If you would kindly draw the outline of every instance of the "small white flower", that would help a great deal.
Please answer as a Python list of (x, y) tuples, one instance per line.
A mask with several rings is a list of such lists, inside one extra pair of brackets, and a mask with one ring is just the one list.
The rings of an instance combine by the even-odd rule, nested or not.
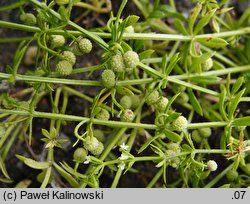
[(214, 160), (210, 160), (207, 162), (207, 166), (208, 170), (212, 171), (216, 171), (218, 166), (216, 162)]
[(123, 162), (119, 164), (118, 167), (120, 170), (124, 170), (126, 165), (125, 164), (124, 162)]
[(121, 155), (118, 159), (122, 161), (125, 160), (127, 160), (129, 158), (128, 155), (122, 154)]
[(89, 156), (86, 156), (86, 161), (85, 159), (84, 164), (89, 164), (90, 163), (90, 159)]
[(127, 145), (125, 145), (124, 141), (121, 146), (120, 144), (120, 148), (121, 148), (126, 151), (128, 150), (129, 146)]

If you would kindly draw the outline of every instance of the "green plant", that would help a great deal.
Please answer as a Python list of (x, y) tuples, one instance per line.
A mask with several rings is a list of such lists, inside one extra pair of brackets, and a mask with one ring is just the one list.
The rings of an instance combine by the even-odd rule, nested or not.
[[(249, 169), (250, 155), (249, 132), (250, 120), (248, 107), (250, 88), (250, 9), (248, 8), (241, 14), (234, 16), (230, 12), (234, 8), (228, 7), (230, 0), (220, 2), (199, 0), (193, 1), (195, 6), (186, 17), (175, 2), (171, 0), (169, 5), (157, 0), (153, 4), (149, 1), (114, 1), (119, 5), (118, 11), (111, 11), (111, 1), (89, 1), (59, 0), (49, 1), (27, 0), (0, 7), (0, 12), (11, 11), (19, 7), (20, 22), (9, 22), (0, 20), (0, 28), (21, 31), (28, 36), (1, 37), (0, 43), (18, 43), (11, 64), (6, 65), (4, 71), (0, 72), (1, 85), (0, 102), (0, 181), (6, 185), (13, 186), (9, 159), (15, 157), (10, 149), (15, 149), (16, 158), (25, 164), (30, 170), (35, 169), (40, 171), (36, 177), (42, 188), (49, 186), (59, 177), (65, 187), (114, 187), (121, 186), (121, 176), (130, 179), (130, 174), (135, 174), (139, 178), (144, 177), (142, 185), (146, 187), (218, 187), (227, 184), (231, 187), (249, 187), (250, 180)], [(103, 18), (99, 19), (87, 30), (82, 19), (93, 13), (110, 13), (109, 19), (103, 25)], [(143, 17), (125, 13), (124, 9), (127, 3), (134, 4)], [(79, 17), (72, 16), (72, 9), (85, 9)], [(28, 23), (27, 16), (29, 7), (33, 9), (34, 16)], [(108, 175), (110, 181), (102, 184), (102, 178)], [(24, 144), (20, 152), (16, 147), (19, 143)], [(139, 162), (143, 169), (137, 170)], [(27, 55), (33, 50), (34, 56)], [(43, 158), (36, 156), (42, 152)], [(36, 152), (34, 145), (39, 146)], [(135, 187), (137, 182), (131, 181)], [(31, 57), (25, 61), (26, 56)]]

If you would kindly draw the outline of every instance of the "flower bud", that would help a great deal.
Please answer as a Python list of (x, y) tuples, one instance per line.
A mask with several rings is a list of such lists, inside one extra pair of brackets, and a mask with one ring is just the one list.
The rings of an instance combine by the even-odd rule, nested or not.
[(187, 103), (189, 101), (189, 97), (188, 94), (184, 93), (186, 92), (181, 92), (183, 93), (180, 93), (177, 99), (179, 102), (183, 103)]
[(126, 69), (128, 69), (128, 71), (135, 68), (138, 64), (140, 62), (139, 57), (137, 53), (133, 51), (128, 51), (124, 54), (123, 58), (125, 63)]
[(107, 88), (111, 88), (115, 86), (115, 75), (113, 71), (109, 69), (107, 69), (102, 72), (102, 76), (101, 76), (102, 78), (102, 82), (103, 86)]
[(69, 61), (63, 60), (64, 61), (59, 61), (57, 65), (56, 66), (56, 71), (61, 75), (70, 75), (72, 71), (73, 70), (72, 65)]
[(203, 71), (207, 71), (211, 69), (213, 66), (213, 62), (212, 58), (208, 58), (203, 64), (202, 62), (202, 69)]
[(121, 72), (125, 71), (125, 66), (123, 58), (123, 56), (119, 53), (111, 57), (110, 63), (111, 67), (111, 69), (115, 72)]
[(104, 139), (104, 134), (102, 130), (98, 129), (94, 129), (93, 131), (93, 135), (99, 140), (97, 141), (101, 141), (101, 143)]
[(169, 100), (165, 97), (161, 96), (157, 101), (156, 103), (156, 107), (160, 112), (164, 112), (168, 104)]
[(124, 33), (134, 33), (134, 27), (131, 25), (129, 26), (124, 29)]
[(29, 46), (26, 52), (24, 59), (24, 63), (29, 66), (35, 64), (37, 52), (38, 51), (38, 47), (36, 46)]
[(87, 136), (85, 139), (84, 146), (88, 151), (92, 151), (96, 149), (98, 147), (99, 143), (99, 141), (94, 137)]
[(99, 142), (97, 147), (93, 150), (91, 150), (91, 153), (96, 156), (100, 155), (103, 151), (104, 150), (104, 146), (102, 142)]
[(102, 108), (100, 112), (95, 116), (97, 119), (104, 120), (109, 120), (110, 116), (109, 112), (105, 109)]
[(231, 182), (236, 180), (237, 179), (239, 175), (237, 171), (235, 170), (230, 170), (232, 171), (228, 171), (226, 175), (226, 176), (229, 182), (230, 181)]
[(25, 13), (21, 15), (20, 18), (22, 22), (23, 20), (24, 24), (28, 25), (33, 26), (37, 23), (36, 16), (35, 18), (34, 14), (30, 13)]
[(120, 100), (120, 104), (123, 108), (128, 109), (130, 108), (132, 104), (132, 100), (131, 100), (130, 96), (123, 96)]
[(85, 161), (86, 159), (87, 153), (85, 149), (83, 148), (77, 148), (74, 152), (73, 156), (74, 160), (75, 161), (81, 163)]
[(73, 46), (73, 50), (74, 54), (79, 55), (81, 55), (86, 54), (91, 52), (93, 46), (92, 45), (91, 41), (89, 39), (85, 38), (81, 38), (78, 42), (75, 42)]
[(214, 160), (210, 160), (207, 162), (207, 166), (208, 170), (212, 171), (216, 171), (218, 166), (216, 162)]
[(145, 100), (148, 105), (152, 105), (158, 101), (159, 97), (159, 92), (156, 90), (155, 90), (150, 93), (148, 95)]
[(65, 44), (65, 40), (64, 36), (60, 35), (52, 35), (51, 38), (51, 46), (55, 48), (61, 47)]
[(132, 110), (128, 109), (125, 109), (123, 112), (122, 116), (121, 114), (121, 121), (126, 122), (132, 122), (134, 118), (134, 114)]
[(136, 95), (132, 95), (130, 96), (131, 102), (131, 107), (129, 107), (133, 110), (136, 109), (139, 105), (141, 101), (140, 96)]
[(176, 143), (171, 143), (167, 145), (168, 149), (174, 151), (176, 153), (180, 153), (181, 152), (180, 145)]
[(184, 131), (187, 127), (188, 123), (187, 119), (183, 116), (179, 116), (172, 124), (173, 128), (177, 130), (178, 131)]
[(63, 54), (62, 52), (61, 56), (63, 59), (64, 60), (65, 60), (71, 63), (73, 67), (74, 63), (75, 65), (76, 59), (76, 58), (73, 52), (69, 51), (63, 51)]
[(167, 160), (173, 168), (177, 168), (179, 166), (180, 162), (180, 158), (175, 155), (178, 154), (174, 151), (169, 149), (170, 150), (166, 150), (165, 155), (167, 157), (174, 157)]
[(191, 138), (192, 136), (193, 141), (195, 141), (197, 143), (201, 143), (202, 139), (202, 137), (201, 137), (199, 132), (197, 131), (199, 130), (194, 130), (192, 133)]
[(198, 131), (201, 137), (206, 138), (210, 137), (212, 132), (211, 133), (211, 128), (207, 127), (206, 128), (202, 128), (198, 129)]

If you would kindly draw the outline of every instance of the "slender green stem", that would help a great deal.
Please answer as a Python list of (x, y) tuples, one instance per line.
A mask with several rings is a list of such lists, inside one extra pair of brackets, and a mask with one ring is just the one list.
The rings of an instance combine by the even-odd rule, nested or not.
[(250, 27), (244, 27), (246, 28), (242, 28), (237, 30), (222, 32), (218, 33), (214, 33), (210, 34), (212, 33), (198, 35), (193, 38), (197, 39), (212, 37), (219, 37), (221, 38), (233, 36), (244, 35), (250, 33)]
[(0, 38), (0, 43), (11, 43), (20, 42), (26, 40), (30, 40), (34, 37), (28, 37), (24, 36), (26, 37), (18, 37), (4, 38)]
[(224, 154), (231, 153), (231, 152), (230, 150), (216, 149), (195, 149), (193, 153), (196, 154), (205, 154), (203, 153), (212, 154)]
[[(15, 80), (20, 81), (28, 81), (37, 82), (52, 83), (65, 84), (76, 85), (93, 86), (101, 86), (101, 82), (89, 80), (79, 80), (63, 79), (57, 78), (45, 77), (33, 76), (25, 75), (21, 75), (17, 74)], [(5, 79), (9, 79), (13, 76), (11, 74), (1, 73), (0, 74), (0, 78)]]
[(152, 188), (158, 180), (159, 180), (163, 173), (163, 168), (161, 168), (156, 174), (150, 182), (148, 183), (147, 188)]
[(117, 171), (112, 183), (111, 188), (116, 188), (118, 184), (120, 178), (122, 174), (122, 170), (119, 168)]
[(239, 66), (227, 68), (226, 69), (216, 70), (205, 72), (204, 72), (197, 74), (189, 74), (177, 75), (173, 75), (168, 78), (181, 79), (188, 79), (197, 76), (219, 76), (224, 75), (241, 72), (245, 72), (250, 70), (250, 65), (245, 65), (243, 66)]
[(209, 89), (198, 86), (197, 85), (182, 81), (178, 79), (170, 78), (168, 78), (168, 81), (174, 83), (185, 86), (185, 87), (189, 87), (195, 90), (197, 90), (214, 96), (219, 96), (219, 93)]
[[(137, 128), (152, 129), (156, 129), (159, 128), (155, 125), (151, 124), (138, 123), (128, 122), (114, 121), (108, 120), (110, 121), (95, 119), (91, 119), (91, 122), (94, 124), (102, 125), (117, 128), (127, 127), (128, 128)], [(58, 119), (69, 121), (77, 121), (90, 120), (89, 118), (85, 117), (70, 115), (65, 114), (51, 113), (34, 111), (33, 113), (32, 111), (32, 117)], [(219, 121), (217, 122), (212, 122), (194, 123), (188, 124), (188, 129), (194, 129), (204, 127), (222, 127), (226, 126), (230, 123), (228, 122)], [(14, 115), (16, 115), (29, 116), (31, 113), (27, 111), (15, 110), (0, 109), (0, 113), (8, 113)]]
[(25, 31), (30, 32), (39, 32), (41, 31), (40, 28), (34, 26), (30, 26), (21, 24), (14, 23), (0, 20), (0, 27), (2, 27), (14, 29)]
[(23, 0), (21, 0), (12, 4), (0, 7), (0, 12), (4, 12), (10, 10), (20, 7), (27, 2)]
[[(170, 34), (148, 33), (123, 33), (122, 38), (122, 39), (127, 40), (131, 39), (144, 40), (156, 40), (179, 41), (192, 41), (193, 39), (197, 39), (211, 37), (222, 37), (220, 38), (239, 35), (242, 35), (250, 33), (250, 27), (246, 27), (238, 30), (224, 32), (216, 33), (211, 33), (193, 36), (187, 36), (176, 34)], [(111, 38), (111, 34), (110, 33), (98, 32), (90, 32), (86, 30), (74, 23), (70, 21), (69, 20), (68, 24), (77, 30), (68, 30), (67, 32), (76, 36), (84, 35), (88, 37), (99, 44), (105, 49), (108, 49), (108, 45), (100, 38)], [(3, 27), (15, 29), (31, 32), (41, 32), (40, 28), (33, 26), (29, 26), (10, 22), (2, 21), (0, 21), (0, 27)], [(65, 30), (57, 30), (49, 32), (52, 34), (65, 34)], [(56, 12), (51, 9), (52, 10), (49, 10), (54, 16), (61, 20), (61, 16)], [(39, 6), (41, 3), (36, 1), (37, 0), (28, 0), (37, 3), (38, 3)], [(48, 9), (46, 6), (46, 10)], [(45, 5), (41, 6), (44, 7)]]

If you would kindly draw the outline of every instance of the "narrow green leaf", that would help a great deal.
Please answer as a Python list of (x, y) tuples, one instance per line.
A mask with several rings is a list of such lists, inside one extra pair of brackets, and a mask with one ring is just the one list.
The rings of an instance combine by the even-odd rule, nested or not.
[(181, 113), (174, 112), (170, 114), (169, 115), (165, 120), (165, 123), (168, 124), (169, 124), (177, 119), (181, 114)]
[(186, 144), (183, 144), (182, 147), (183, 151), (186, 152), (190, 152), (190, 154), (193, 150), (193, 148)]
[(163, 133), (164, 131), (164, 133), (168, 139), (174, 142), (180, 142), (182, 139), (182, 137), (176, 133), (171, 131), (167, 129), (164, 129)]
[(1, 157), (0, 158), (0, 167), (1, 171), (6, 178), (9, 179), (10, 179), (10, 178), (7, 171), (4, 163)]
[(224, 120), (228, 121), (228, 119), (227, 115), (225, 111), (225, 102), (226, 96), (227, 92), (226, 94), (226, 89), (224, 85), (221, 85), (221, 92), (219, 98), (219, 110)]
[(162, 167), (166, 162), (167, 161), (163, 160), (159, 162), (155, 167), (158, 168)]
[(55, 163), (53, 163), (53, 165), (61, 176), (67, 181), (68, 181), (71, 186), (75, 188), (79, 188), (80, 184), (67, 172), (65, 170)]
[(238, 24), (239, 28), (246, 20), (247, 22), (247, 19), (250, 15), (250, 7), (249, 5), (241, 16), (239, 20), (238, 19)]
[(30, 159), (23, 156), (16, 154), (15, 156), (21, 161), (23, 162), (28, 159)]
[[(139, 17), (134, 15), (130, 16), (129, 16), (119, 25), (118, 30), (118, 31), (122, 31), (123, 32), (125, 28), (132, 25), (138, 21)], [(122, 37), (122, 33), (120, 33), (119, 37), (119, 41)]]
[(214, 59), (213, 60), (213, 68), (214, 70), (225, 69), (224, 63), (223, 65), (221, 62), (220, 62)]
[(213, 9), (209, 11), (208, 12), (208, 13), (201, 18), (194, 30), (194, 35), (198, 34), (209, 22), (212, 17), (215, 13), (217, 9)]
[(152, 142), (162, 136), (160, 135), (162, 134), (159, 134), (155, 136), (146, 141), (143, 145), (144, 146), (140, 146), (142, 147), (138, 150), (138, 154), (139, 154), (147, 148)]
[(195, 77), (191, 77), (188, 79), (192, 82), (204, 84), (213, 84), (218, 82), (222, 79), (220, 77), (214, 76), (193, 76)]
[(92, 110), (91, 115), (91, 117), (95, 117), (102, 109), (101, 107), (96, 107)]
[(177, 63), (180, 59), (179, 57), (179, 53), (176, 53), (171, 59), (166, 69), (165, 75), (168, 76)]
[(41, 129), (43, 136), (47, 137), (47, 138), (51, 139), (51, 136), (49, 132), (45, 129)]
[(205, 62), (205, 61), (213, 56), (215, 56), (213, 55), (217, 52), (208, 52), (204, 54), (203, 54), (200, 56), (193, 58), (193, 62), (191, 63), (196, 64), (201, 64)]
[(0, 182), (5, 183), (12, 183), (13, 181), (13, 180), (5, 178), (0, 177)]
[(220, 27), (216, 19), (217, 18), (212, 18), (212, 24), (213, 28), (215, 31), (215, 32), (219, 33), (220, 31)]
[(129, 15), (126, 19), (126, 23), (125, 27), (127, 27), (136, 23), (138, 22), (136, 21), (138, 21), (140, 17), (135, 15)]
[(178, 93), (174, 95), (169, 101), (166, 108), (166, 111), (167, 113), (172, 104), (176, 99), (179, 95), (181, 93)]
[(218, 187), (219, 188), (228, 188), (226, 189), (230, 188), (231, 184), (224, 184)]
[(245, 89), (242, 90), (232, 99), (228, 108), (228, 115), (229, 119), (233, 119), (233, 115), (239, 103), (241, 98), (245, 91)]
[(231, 90), (231, 94), (233, 95), (239, 90), (242, 85), (244, 81), (244, 77), (239, 77), (233, 85)]
[(28, 179), (25, 179), (16, 184), (15, 188), (28, 188), (29, 186), (32, 182), (32, 181)]
[(225, 40), (221, 38), (215, 37), (210, 36), (210, 37), (201, 38), (197, 38), (196, 41), (208, 47), (215, 48), (220, 48), (224, 47), (228, 45), (227, 41), (225, 41)]
[(52, 169), (51, 166), (47, 168), (46, 171), (44, 179), (41, 185), (41, 188), (45, 188), (48, 184), (52, 173)]
[(118, 85), (116, 85), (116, 87), (115, 87), (117, 92), (122, 95), (126, 95), (131, 96), (135, 94), (131, 91), (131, 90), (126, 87)]
[(179, 31), (181, 34), (185, 35), (189, 35), (189, 34), (185, 27), (184, 26), (182, 21), (178, 19), (176, 19), (174, 23), (175, 29)]
[(163, 18), (165, 15), (166, 14), (162, 11), (158, 10), (155, 10), (151, 13), (150, 14), (148, 18)]
[(190, 34), (193, 34), (193, 30), (194, 24), (202, 8), (202, 4), (198, 3), (192, 10), (189, 17), (188, 29)]
[(230, 96), (231, 96), (230, 90), (231, 82), (231, 76), (230, 72), (227, 76), (226, 81), (226, 87), (227, 95)]
[(136, 161), (133, 161), (129, 162), (127, 166), (125, 172), (124, 170), (124, 174), (131, 169), (133, 165), (135, 162)]
[(144, 51), (140, 53), (139, 52), (139, 56), (140, 60), (146, 59), (151, 57), (151, 56), (155, 51), (156, 50), (148, 49)]
[(194, 109), (199, 115), (203, 115), (203, 111), (199, 102), (192, 90), (191, 88), (186, 89), (188, 90), (189, 100), (191, 103)]
[(150, 144), (152, 150), (157, 154), (162, 157), (165, 157), (165, 155), (162, 150), (158, 147), (152, 144)]
[(23, 161), (25, 162), (24, 163), (28, 166), (35, 169), (45, 169), (49, 167), (51, 165), (50, 162), (39, 162), (32, 159), (27, 159)]
[(234, 9), (234, 7), (227, 7), (225, 8), (219, 9), (216, 14), (221, 14), (226, 13)]
[(82, 179), (86, 179), (89, 178), (85, 175), (78, 172), (77, 172), (64, 161), (62, 162), (60, 162), (61, 167), (69, 173), (73, 175)]
[(165, 54), (162, 58), (161, 66), (163, 71), (163, 74), (166, 75), (166, 70), (168, 63), (168, 54)]

